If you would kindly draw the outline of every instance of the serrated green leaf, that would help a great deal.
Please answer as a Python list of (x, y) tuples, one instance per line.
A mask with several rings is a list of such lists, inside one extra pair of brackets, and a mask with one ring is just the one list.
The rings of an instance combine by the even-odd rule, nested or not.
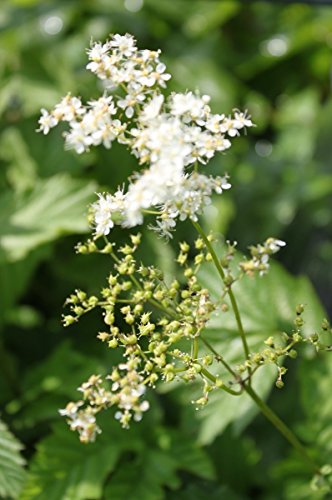
[(332, 378), (332, 356), (330, 352), (322, 353), (314, 359), (305, 359), (301, 360), (300, 368), (298, 377), (299, 381), (301, 398), (306, 417), (306, 421), (304, 422), (302, 432), (313, 445), (320, 450), (320, 460), (332, 465), (332, 422), (331, 418), (332, 412), (331, 386)]
[(6, 408), (8, 412), (15, 415), (17, 421), (24, 427), (34, 427), (38, 424), (46, 420), (53, 420), (57, 417), (59, 408), (66, 404), (67, 400), (74, 399), (78, 396), (77, 387), (93, 373), (101, 373), (105, 370), (103, 364), (91, 355), (89, 356), (84, 355), (74, 349), (68, 340), (60, 344), (52, 353), (49, 357), (41, 362), (26, 373), (21, 387), (23, 395), (19, 398), (11, 401)]
[(38, 182), (32, 192), (25, 196), (17, 196), (8, 193), (6, 199), (2, 199), (0, 239), (0, 248), (5, 254), (8, 260), (17, 260), (23, 258), (33, 249), (45, 243), (56, 239), (65, 234), (86, 232), (88, 228), (84, 215), (88, 205), (96, 188), (95, 183), (72, 179), (67, 175), (60, 174)]
[(125, 445), (122, 438), (118, 440), (113, 436), (102, 435), (96, 443), (85, 445), (79, 442), (77, 435), (69, 431), (64, 422), (54, 427), (53, 434), (41, 442), (37, 448), (37, 453), (32, 463), (28, 476), (27, 483), (21, 495), (20, 500), (45, 500), (75, 500), (98, 499), (102, 497), (103, 483), (108, 475), (113, 469)]
[(179, 479), (175, 473), (176, 463), (171, 456), (156, 450), (146, 450), (144, 454), (136, 457), (133, 463), (127, 463), (117, 471), (111, 479), (105, 491), (105, 496), (114, 500), (161, 500), (163, 497), (163, 486), (167, 486), (173, 489), (178, 487), (180, 483)]
[(1, 136), (0, 145), (0, 157), (10, 164), (9, 165), (7, 176), (15, 191), (24, 191), (34, 186), (36, 179), (37, 165), (29, 153), (27, 145), (20, 131), (16, 128), (12, 127), (7, 129)]
[(101, 498), (145, 500), (164, 498), (163, 488), (167, 486), (174, 489), (182, 485), (178, 471), (187, 471), (202, 478), (211, 480), (216, 477), (208, 455), (196, 445), (191, 438), (182, 433), (157, 426), (160, 416), (150, 412), (142, 422), (128, 430), (123, 430), (109, 412), (101, 416), (99, 422), (103, 431), (94, 444), (82, 445), (79, 441), (77, 435), (71, 432), (61, 422), (54, 427), (53, 434), (42, 441), (37, 447), (37, 451), (29, 471), (27, 483), (20, 498), (24, 500), (42, 500), (46, 497), (50, 500), (92, 500)]
[(184, 433), (180, 433), (175, 431), (163, 430), (162, 435), (159, 439), (161, 445), (166, 439), (166, 445), (160, 449), (158, 445), (153, 447), (146, 443), (146, 449), (131, 462), (126, 463), (111, 477), (110, 481), (105, 490), (105, 498), (111, 498), (114, 500), (159, 500), (164, 498), (164, 488), (165, 486), (171, 489), (178, 489), (181, 484), (177, 471), (185, 471), (202, 478), (211, 480), (215, 478), (215, 473), (208, 457), (206, 453), (188, 438)]
[(25, 480), (26, 474), (24, 469), (25, 461), (20, 454), (20, 452), (23, 447), (13, 435), (9, 431), (6, 425), (0, 420), (0, 498), (18, 498), (19, 495)]

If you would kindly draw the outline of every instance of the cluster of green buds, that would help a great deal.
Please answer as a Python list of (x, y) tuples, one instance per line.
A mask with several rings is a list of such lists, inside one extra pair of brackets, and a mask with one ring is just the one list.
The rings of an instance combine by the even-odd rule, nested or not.
[(298, 349), (301, 345), (305, 344), (313, 346), (316, 351), (322, 351), (331, 350), (332, 346), (326, 344), (324, 337), (328, 331), (332, 335), (332, 330), (328, 321), (324, 319), (321, 326), (321, 331), (316, 332), (306, 337), (303, 332), (304, 321), (303, 316), (305, 309), (304, 304), (298, 304), (295, 311), (296, 315), (294, 321), (294, 325), (293, 329), (290, 333), (282, 332), (276, 336), (270, 336), (264, 341), (265, 347), (258, 352), (251, 353), (249, 359), (243, 364), (237, 367), (237, 373), (243, 373), (250, 368), (251, 378), (257, 370), (262, 366), (268, 364), (274, 364), (277, 368), (277, 379), (275, 384), (277, 388), (284, 388), (284, 383), (282, 377), (287, 373), (287, 369), (284, 365), (287, 358), (294, 359), (298, 357)]
[[(101, 411), (112, 407), (116, 409), (114, 415), (126, 429), (132, 420), (139, 421), (149, 406), (146, 389), (160, 382), (180, 381), (201, 383), (203, 393), (193, 402), (198, 408), (206, 405), (212, 390), (221, 389), (233, 395), (240, 395), (249, 386), (256, 371), (264, 365), (273, 364), (277, 369), (276, 386), (280, 388), (284, 385), (282, 378), (287, 371), (283, 361), (297, 356), (297, 346), (303, 343), (310, 343), (318, 350), (331, 348), (323, 343), (320, 333), (306, 337), (302, 334), (304, 306), (297, 305), (293, 331), (266, 339), (260, 351), (247, 353), (242, 364), (231, 366), (225, 360), (204, 337), (204, 330), (213, 313), (217, 308), (225, 311), (224, 296), (232, 293), (232, 284), (241, 277), (242, 271), (237, 276), (233, 262), (237, 246), (226, 241), (226, 248), (220, 260), (223, 270), (224, 291), (216, 300), (212, 300), (208, 290), (200, 284), (198, 273), (202, 265), (214, 261), (213, 236), (199, 237), (192, 247), (186, 242), (180, 243), (180, 250), (176, 260), (181, 269), (178, 279), (166, 281), (162, 271), (155, 267), (142, 264), (136, 254), (141, 241), (141, 234), (130, 235), (130, 242), (117, 249), (115, 245), (101, 238), (78, 245), (77, 252), (81, 254), (97, 253), (112, 257), (113, 268), (99, 294), (90, 296), (82, 290), (77, 290), (65, 301), (71, 312), (63, 317), (64, 326), (68, 326), (79, 320), (81, 316), (96, 308), (100, 308), (105, 328), (96, 335), (107, 348), (120, 350), (124, 359), (105, 376), (93, 375), (77, 389), (84, 395), (77, 403), (71, 402), (60, 413), (67, 417), (71, 429), (79, 431), (81, 442), (93, 441), (100, 431), (95, 416)], [(257, 247), (255, 257), (273, 254), (280, 245), (270, 238), (265, 244)], [(220, 377), (222, 364), (231, 378), (226, 382)], [(322, 332), (331, 331), (330, 326), (325, 319)]]
[(142, 237), (138, 234), (130, 236), (131, 242), (116, 250), (114, 245), (106, 241), (102, 246), (99, 240), (77, 245), (77, 251), (81, 254), (98, 253), (111, 256), (114, 262), (114, 271), (108, 276), (107, 285), (100, 292), (99, 296), (90, 296), (82, 290), (77, 290), (67, 299), (66, 304), (70, 309), (70, 314), (64, 315), (63, 320), (65, 327), (74, 323), (83, 315), (96, 308), (101, 308), (105, 329), (97, 334), (98, 339), (111, 349), (121, 349), (124, 361), (114, 368), (104, 379), (99, 375), (94, 375), (78, 389), (83, 393), (83, 399), (76, 403), (70, 403), (61, 413), (68, 418), (71, 428), (79, 431), (82, 442), (93, 440), (100, 431), (97, 425), (95, 417), (100, 411), (110, 407), (116, 407), (115, 417), (126, 429), (132, 418), (138, 422), (149, 406), (148, 401), (142, 399), (147, 386), (154, 387), (158, 380), (169, 382), (177, 378), (189, 382), (200, 378), (203, 382), (204, 399), (206, 398), (207, 388), (215, 378), (206, 368), (213, 362), (213, 356), (199, 353), (198, 344), (200, 335), (216, 306), (211, 300), (207, 289), (201, 286), (196, 275), (202, 262), (212, 259), (200, 240), (196, 241), (195, 265), (192, 269), (187, 263), (190, 246), (186, 243), (181, 243), (177, 261), (183, 268), (181, 281), (176, 279), (167, 284), (162, 272), (154, 266), (145, 266), (136, 259), (135, 253)]

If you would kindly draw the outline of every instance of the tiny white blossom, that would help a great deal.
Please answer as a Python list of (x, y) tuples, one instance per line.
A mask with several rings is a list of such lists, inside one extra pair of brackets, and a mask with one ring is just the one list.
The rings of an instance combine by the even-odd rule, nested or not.
[(122, 35), (117, 34), (112, 37), (112, 38), (109, 43), (109, 46), (116, 49), (123, 55), (127, 57), (129, 57), (133, 55), (137, 50), (136, 45), (136, 41), (132, 35), (128, 34), (122, 36)]
[(40, 126), (37, 130), (43, 132), (44, 135), (47, 135), (49, 133), (50, 129), (54, 127), (58, 124), (59, 120), (56, 118), (46, 110), (43, 107), (41, 110), (42, 116), (39, 118), (38, 122)]
[(103, 235), (108, 235), (112, 227), (113, 229), (114, 223), (111, 217), (115, 214), (119, 214), (123, 213), (126, 196), (120, 189), (113, 195), (108, 194), (106, 195), (98, 194), (99, 200), (92, 205), (92, 209), (94, 218), (95, 228), (96, 233), (98, 236)]

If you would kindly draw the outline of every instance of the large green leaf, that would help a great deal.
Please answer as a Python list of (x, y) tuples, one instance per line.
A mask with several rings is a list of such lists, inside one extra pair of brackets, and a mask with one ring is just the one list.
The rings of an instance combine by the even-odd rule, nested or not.
[(0, 498), (18, 498), (26, 476), (24, 468), (25, 461), (20, 454), (20, 450), (22, 449), (22, 445), (17, 440), (8, 430), (6, 425), (0, 420)]
[(20, 499), (24, 500), (49, 498), (49, 500), (79, 500), (109, 498), (116, 500), (155, 500), (163, 498), (163, 486), (178, 488), (182, 483), (176, 471), (184, 470), (207, 480), (214, 479), (214, 471), (207, 455), (185, 435), (158, 426), (154, 416), (147, 416), (148, 421), (132, 427), (129, 431), (124, 431), (109, 413), (100, 419), (103, 432), (94, 444), (82, 445), (78, 440), (77, 435), (72, 433), (61, 424), (55, 426), (53, 434), (39, 444), (29, 472), (27, 484)]
[(105, 491), (105, 498), (111, 498), (114, 500), (158, 500), (164, 498), (163, 488), (166, 486), (171, 489), (179, 489), (181, 482), (177, 474), (179, 470), (190, 472), (192, 474), (208, 480), (214, 479), (214, 472), (205, 452), (191, 441), (185, 434), (163, 430), (159, 438), (159, 442), (162, 446), (151, 446), (146, 443), (144, 451), (137, 455), (132, 462), (127, 462), (120, 467), (111, 479)]
[[(273, 264), (267, 276), (252, 278), (245, 277), (234, 285), (233, 290), (237, 300), (243, 324), (250, 350), (254, 352), (264, 348), (264, 341), (270, 336), (278, 336), (282, 331), (292, 331), (296, 304), (301, 303), (306, 304), (304, 334), (313, 333), (320, 325), (321, 321), (325, 314), (313, 289), (308, 279), (304, 277), (293, 277), (279, 265)], [(239, 430), (249, 423), (256, 414), (258, 410), (255, 404), (246, 393), (238, 397), (232, 396), (222, 391), (214, 391), (210, 397), (209, 403), (202, 409), (194, 414), (199, 423), (199, 441), (205, 444), (209, 443), (231, 423)], [(203, 335), (226, 360), (233, 366), (244, 361), (242, 346), (231, 307), (228, 302), (229, 308), (228, 312), (216, 312), (210, 321)], [(261, 397), (266, 398), (270, 391), (276, 378), (276, 370), (274, 366), (263, 366), (254, 376), (253, 387)], [(211, 294), (214, 299), (221, 297), (223, 286), (218, 275), (211, 264), (204, 267), (200, 273), (200, 282), (209, 289)], [(190, 385), (184, 389), (185, 395), (180, 398), (188, 397), (188, 402), (194, 398), (193, 389)], [(220, 367), (218, 374), (227, 381), (227, 372)]]
[(102, 497), (103, 483), (107, 476), (113, 469), (125, 445), (124, 438), (117, 439), (113, 436), (101, 436), (97, 442), (87, 446), (80, 443), (76, 434), (70, 432), (64, 423), (55, 427), (52, 435), (40, 443), (37, 448), (37, 452), (30, 469), (27, 482), (21, 496), (21, 500), (43, 500), (47, 498), (51, 500), (75, 500), (98, 499)]
[[(330, 352), (322, 353), (314, 357), (309, 352), (307, 356), (302, 356), (298, 363), (297, 380), (296, 387), (299, 407), (296, 429), (297, 434), (310, 450), (318, 465), (332, 465), (332, 405), (331, 392), (332, 370), (332, 356)], [(275, 493), (276, 484), (278, 489), (278, 497), (293, 500), (321, 500), (331, 498), (331, 493), (328, 489), (327, 482), (319, 481), (320, 488), (315, 491), (310, 486), (308, 479), (308, 473), (300, 456), (293, 452), (284, 460), (276, 464), (273, 471), (273, 477), (274, 481), (271, 485), (271, 491)], [(293, 408), (297, 407), (293, 403)]]
[(298, 378), (302, 403), (306, 418), (301, 431), (306, 438), (319, 449), (319, 457), (320, 461), (332, 464), (332, 401), (331, 394), (332, 372), (332, 354), (330, 352), (320, 354), (316, 359), (305, 359), (301, 360), (300, 368)]
[(18, 427), (37, 431), (37, 426), (46, 421), (53, 421), (58, 415), (58, 409), (62, 407), (71, 399), (76, 399), (79, 395), (76, 388), (93, 373), (103, 373), (105, 369), (103, 362), (92, 355), (88, 356), (81, 353), (74, 349), (69, 341), (64, 341), (44, 360), (26, 372), (21, 386), (22, 394), (19, 398), (12, 399), (6, 408), (7, 412), (11, 414), (15, 419), (15, 423)]
[(32, 250), (42, 244), (53, 240), (65, 234), (85, 232), (88, 228), (84, 215), (88, 205), (96, 188), (95, 183), (72, 179), (68, 176), (60, 174), (46, 180), (39, 181), (31, 193), (25, 196), (17, 196), (8, 193), (0, 199), (1, 216), (0, 221), (1, 226), (0, 233), (0, 248), (9, 260), (21, 259)]

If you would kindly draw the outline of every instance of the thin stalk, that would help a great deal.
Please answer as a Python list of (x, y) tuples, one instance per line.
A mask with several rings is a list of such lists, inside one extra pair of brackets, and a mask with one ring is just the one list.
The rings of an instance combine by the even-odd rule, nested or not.
[[(239, 310), (234, 294), (230, 287), (228, 287), (227, 292), (229, 296), (234, 314), (241, 339), (243, 346), (244, 352), (247, 359), (249, 359), (250, 352), (246, 338)], [(193, 224), (197, 231), (201, 236), (204, 241), (206, 246), (210, 253), (213, 261), (220, 276), (223, 282), (225, 281), (225, 273), (223, 269), (216, 253), (214, 249), (201, 226), (200, 226), (198, 222), (192, 221)]]
[(202, 341), (206, 346), (215, 356), (216, 360), (222, 363), (223, 365), (235, 379), (239, 382), (239, 377), (234, 371), (231, 367), (225, 360), (213, 347), (208, 341), (201, 336), (202, 337), (200, 337)]
[[(215, 384), (218, 380), (213, 374), (206, 369), (200, 364), (201, 368), (201, 372), (199, 372)], [(242, 393), (242, 391), (235, 391), (229, 388), (228, 386), (224, 385), (219, 385), (218, 388), (232, 395), (236, 396), (240, 396)]]
[(289, 428), (271, 409), (257, 394), (250, 386), (246, 385), (245, 384), (244, 389), (247, 393), (254, 401), (257, 405), (262, 413), (286, 439), (297, 451), (308, 465), (316, 474), (320, 474), (319, 466), (315, 462), (310, 456), (305, 448), (295, 435)]
[[(150, 304), (166, 313), (170, 316), (175, 318), (177, 316), (176, 312), (174, 312), (163, 306), (158, 302), (152, 298), (146, 300), (150, 303)], [(134, 284), (138, 289), (143, 290), (142, 286), (136, 278), (135, 276), (131, 275), (129, 275), (129, 277)], [(120, 259), (116, 256), (114, 252), (111, 252), (110, 255), (116, 263), (120, 263)]]
[(192, 350), (192, 356), (193, 360), (196, 360), (198, 356), (199, 346), (199, 340), (198, 336), (196, 336), (193, 341)]

